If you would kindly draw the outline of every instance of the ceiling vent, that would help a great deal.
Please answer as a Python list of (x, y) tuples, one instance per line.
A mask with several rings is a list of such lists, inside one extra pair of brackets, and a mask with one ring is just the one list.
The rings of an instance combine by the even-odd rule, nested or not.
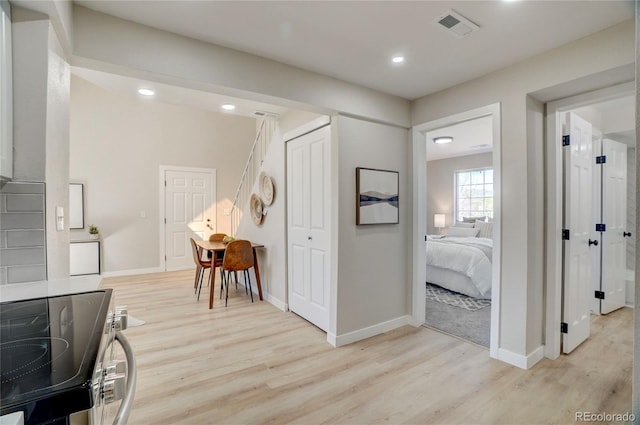
[(463, 38), (480, 29), (480, 27), (466, 18), (452, 10), (450, 10), (438, 17), (434, 22), (441, 28), (457, 38)]
[(257, 110), (253, 112), (253, 115), (259, 118), (272, 119), (277, 119), (279, 116), (279, 114), (273, 112), (263, 111), (261, 111)]

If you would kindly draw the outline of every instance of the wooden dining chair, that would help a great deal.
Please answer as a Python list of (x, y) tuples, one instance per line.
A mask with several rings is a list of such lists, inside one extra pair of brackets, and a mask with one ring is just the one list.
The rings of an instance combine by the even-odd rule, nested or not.
[(211, 274), (212, 261), (202, 260), (202, 250), (197, 245), (194, 239), (190, 238), (194, 260), (196, 267), (196, 271), (194, 285), (194, 290), (197, 294), (197, 300), (199, 300), (204, 272), (205, 269), (209, 269)]
[(227, 305), (229, 288), (230, 272), (236, 273), (240, 271), (244, 272), (245, 282), (245, 292), (249, 293), (253, 302), (249, 269), (254, 266), (254, 256), (251, 242), (246, 240), (234, 240), (229, 243), (226, 248), (221, 269), (223, 273), (223, 282), (226, 287), (225, 307)]
[[(224, 238), (228, 235), (224, 233), (215, 233), (210, 235), (209, 240), (211, 242), (223, 242)], [(219, 251), (218, 256), (221, 264), (224, 253)], [(212, 257), (212, 253), (209, 251), (207, 255), (209, 259)]]

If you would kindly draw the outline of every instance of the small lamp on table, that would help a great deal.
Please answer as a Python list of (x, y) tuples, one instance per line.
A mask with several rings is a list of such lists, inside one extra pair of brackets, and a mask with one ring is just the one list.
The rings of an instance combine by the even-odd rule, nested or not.
[(441, 234), (441, 229), (445, 227), (445, 214), (434, 214), (434, 227), (438, 228), (438, 234)]

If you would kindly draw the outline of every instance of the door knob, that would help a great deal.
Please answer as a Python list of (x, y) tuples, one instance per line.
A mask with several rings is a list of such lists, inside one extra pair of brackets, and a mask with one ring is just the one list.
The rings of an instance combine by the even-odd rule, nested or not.
[(594, 245), (594, 246), (598, 246), (598, 242), (597, 240), (593, 240), (589, 239), (588, 244), (589, 242), (589, 246)]
[(631, 232), (628, 232), (624, 231), (623, 233), (623, 237), (630, 237), (632, 236)]
[(308, 240), (312, 240), (312, 237), (310, 236), (308, 236)]

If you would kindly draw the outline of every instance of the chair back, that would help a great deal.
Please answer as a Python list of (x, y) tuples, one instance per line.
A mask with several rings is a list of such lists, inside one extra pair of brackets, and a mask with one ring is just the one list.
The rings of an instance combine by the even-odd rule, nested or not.
[(215, 233), (211, 235), (210, 234), (209, 241), (212, 242), (222, 242), (223, 240), (227, 235), (223, 233)]
[(249, 269), (254, 266), (254, 257), (251, 242), (247, 240), (233, 240), (226, 246), (222, 267), (225, 270), (237, 271)]
[(211, 264), (207, 261), (203, 261), (201, 257), (201, 250), (197, 245), (194, 239), (190, 238), (195, 265), (202, 267), (207, 267)]

